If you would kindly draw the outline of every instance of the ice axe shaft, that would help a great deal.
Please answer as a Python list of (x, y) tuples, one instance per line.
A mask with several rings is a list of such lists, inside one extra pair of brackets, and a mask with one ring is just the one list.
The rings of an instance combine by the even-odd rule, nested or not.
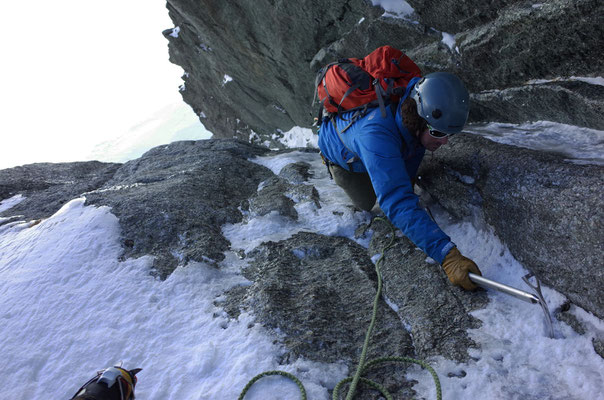
[(469, 274), (470, 279), (475, 283), (483, 287), (490, 288), (494, 289), (509, 295), (513, 296), (522, 300), (530, 303), (537, 304), (540, 302), (539, 298), (533, 294), (526, 292), (504, 284), (494, 281), (472, 273)]
[(546, 303), (541, 291), (540, 284), (535, 276), (536, 283), (535, 285), (531, 284), (529, 279), (534, 276), (531, 272), (523, 277), (524, 282), (535, 291), (536, 294), (532, 294), (521, 290), (483, 277), (469, 272), (469, 278), (475, 283), (483, 287), (491, 288), (530, 303), (535, 304), (539, 304), (543, 310), (546, 316), (546, 321), (550, 338), (554, 338), (553, 323)]

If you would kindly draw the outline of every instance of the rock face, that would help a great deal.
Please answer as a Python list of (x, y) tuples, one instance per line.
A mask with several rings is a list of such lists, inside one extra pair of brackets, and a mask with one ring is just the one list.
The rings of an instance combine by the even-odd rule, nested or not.
[(178, 265), (192, 260), (203, 261), (209, 259), (221, 262), (230, 243), (221, 234), (221, 226), (227, 223), (234, 223), (242, 221), (242, 214), (239, 209), (256, 191), (260, 182), (273, 175), (270, 170), (246, 159), (263, 153), (269, 150), (245, 143), (233, 141), (184, 141), (154, 148), (138, 159), (124, 164), (102, 188), (86, 195), (88, 203), (96, 205), (108, 205), (120, 220), (124, 246), (124, 257), (138, 257), (148, 254), (155, 256), (154, 269), (162, 277), (169, 275)]
[[(402, 321), (410, 328), (415, 349), (422, 359), (436, 355), (443, 355), (448, 358), (463, 361), (468, 359), (467, 348), (475, 346), (474, 342), (468, 338), (466, 330), (479, 327), (479, 321), (470, 316), (468, 312), (485, 306), (488, 301), (484, 292), (471, 293), (451, 286), (440, 265), (426, 261), (426, 255), (409, 240), (403, 236), (396, 239), (393, 245), (385, 254), (382, 270), (385, 296), (395, 304), (401, 305), (397, 312)], [(391, 232), (385, 222), (374, 221), (375, 230), (369, 252), (378, 254), (385, 248), (391, 237)]]
[[(269, 152), (264, 148), (240, 140), (218, 140), (177, 142), (152, 149), (140, 158), (121, 165), (96, 163), (35, 165), (0, 171), (3, 199), (18, 193), (26, 195), (31, 206), (9, 209), (6, 216), (30, 210), (29, 217), (45, 217), (57, 211), (63, 203), (50, 201), (59, 190), (72, 198), (84, 195), (88, 204), (108, 206), (119, 219), (124, 258), (154, 255), (154, 272), (164, 279), (177, 266), (192, 261), (213, 262), (218, 267), (231, 245), (221, 232), (222, 225), (272, 213), (277, 213), (294, 221), (298, 218), (294, 205), (311, 201), (316, 209), (321, 208), (321, 200), (316, 188), (309, 183), (309, 165), (303, 162), (292, 163), (283, 167), (278, 175), (249, 159)], [(235, 318), (242, 310), (253, 312), (258, 322), (272, 330), (289, 351), (283, 358), (283, 363), (301, 356), (321, 362), (345, 362), (352, 372), (358, 361), (377, 288), (377, 277), (372, 257), (381, 251), (392, 233), (387, 225), (374, 224), (365, 234), (373, 233), (371, 245), (368, 250), (349, 238), (327, 236), (311, 232), (300, 232), (285, 240), (264, 243), (244, 255), (250, 265), (242, 271), (252, 284), (235, 288), (216, 302)], [(467, 312), (486, 305), (486, 296), (479, 294), (470, 295), (450, 285), (440, 267), (425, 262), (425, 256), (402, 236), (387, 253), (382, 272), (386, 283), (383, 290), (383, 298), (405, 306), (395, 310), (382, 299), (379, 304), (376, 327), (368, 354), (369, 359), (385, 356), (428, 357), (438, 355), (462, 362), (469, 359), (468, 348), (475, 346), (465, 332), (478, 324)], [(405, 379), (405, 365), (388, 365), (375, 370), (375, 377), (391, 391), (408, 397), (413, 395), (412, 383)], [(369, 392), (360, 397), (376, 398)], [(34, 204), (41, 208), (41, 212), (34, 212)]]
[[(284, 356), (284, 362), (302, 356), (313, 360), (335, 362), (344, 361), (352, 372), (356, 367), (367, 327), (371, 319), (372, 302), (376, 294), (377, 275), (370, 256), (380, 253), (392, 236), (387, 224), (375, 225), (369, 251), (349, 239), (302, 232), (284, 241), (265, 243), (247, 255), (253, 260), (243, 273), (253, 283), (248, 286), (237, 287), (228, 293), (225, 300), (217, 303), (235, 318), (242, 310), (251, 311), (262, 325), (278, 331), (282, 341), (291, 352)], [(384, 284), (382, 296), (395, 304), (405, 305), (393, 311), (383, 300), (379, 304), (376, 327), (369, 346), (368, 360), (388, 356), (400, 356), (425, 358), (438, 355), (461, 362), (469, 361), (468, 348), (477, 346), (468, 336), (467, 329), (479, 327), (479, 322), (469, 315), (470, 311), (484, 307), (487, 301), (485, 293), (468, 293), (447, 283), (447, 279), (439, 265), (427, 263), (425, 254), (417, 249), (407, 238), (395, 238), (395, 245), (386, 252), (382, 270)], [(400, 394), (406, 399), (413, 393), (404, 375), (407, 365), (382, 367), (366, 377), (382, 382), (390, 392)], [(368, 390), (359, 394), (360, 398), (377, 398)]]
[[(540, 109), (539, 117), (544, 120), (555, 121), (571, 125), (591, 126), (601, 130), (604, 129), (602, 114), (604, 99), (604, 86), (591, 84), (575, 80), (558, 80), (553, 82), (534, 83), (502, 90), (483, 91), (473, 95), (474, 102), (470, 111), (470, 119), (475, 121), (492, 120), (519, 123), (535, 119), (533, 116), (534, 110)], [(544, 105), (544, 98), (547, 102), (547, 106)]]
[[(547, 120), (604, 130), (604, 87), (591, 77), (602, 77), (604, 61), (600, 54), (604, 36), (604, 3), (596, 0), (553, 0), (542, 4), (517, 0), (435, 2), (410, 0), (414, 13), (397, 17), (366, 1), (303, 0), (295, 3), (268, 0), (228, 2), (167, 0), (167, 8), (176, 28), (163, 32), (169, 41), (170, 59), (185, 70), (182, 95), (216, 136), (268, 141), (274, 146), (280, 146), (273, 139), (293, 125), (309, 127), (312, 121), (309, 105), (313, 96), (313, 75), (322, 65), (342, 57), (362, 57), (385, 43), (402, 49), (417, 62), (424, 74), (445, 69), (459, 75), (471, 91), (471, 121), (521, 122)], [(456, 145), (440, 151), (437, 160), (424, 166), (426, 187), (453, 215), (466, 216), (476, 207), (509, 247), (514, 255), (548, 284), (561, 291), (578, 304), (602, 317), (603, 301), (598, 292), (603, 284), (601, 266), (602, 222), (598, 212), (602, 207), (602, 167), (573, 165), (556, 156), (499, 145), (477, 138), (459, 138)], [(274, 199), (269, 208), (297, 218), (289, 196), (274, 196), (272, 190), (283, 191), (276, 180), (249, 202), (252, 210), (265, 214), (266, 198)], [(451, 48), (442, 38), (454, 35)], [(472, 184), (459, 180), (461, 175), (472, 178)]]
[[(290, 2), (266, 0), (257, 1), (247, 0), (234, 3), (218, 2), (198, 2), (186, 0), (166, 3), (171, 17), (179, 28), (178, 38), (172, 29), (163, 33), (171, 41), (170, 60), (185, 69), (184, 84), (181, 92), (186, 102), (191, 105), (195, 112), (206, 116), (201, 122), (218, 137), (239, 137), (247, 140), (252, 129), (259, 133), (272, 133), (277, 129), (288, 129), (295, 124), (308, 126), (309, 114), (308, 107), (312, 99), (312, 89), (308, 83), (314, 79), (308, 65), (318, 50), (316, 44), (326, 45), (344, 33), (371, 9), (363, 0), (354, 0), (343, 3), (334, 1), (326, 8), (319, 2), (312, 0)], [(304, 34), (291, 29), (297, 26), (304, 29)]]
[(500, 144), (472, 135), (460, 135), (453, 138), (449, 144), (438, 150), (433, 158), (427, 157), (420, 170), (423, 184), (432, 196), (452, 214), (461, 218), (478, 212), (496, 231), (498, 236), (506, 243), (513, 255), (544, 282), (565, 294), (575, 303), (599, 316), (604, 317), (604, 299), (600, 293), (604, 284), (604, 272), (602, 268), (602, 249), (604, 245), (604, 230), (601, 210), (604, 205), (603, 183), (604, 184), (603, 166), (573, 164), (556, 155)]
[(121, 164), (102, 163), (94, 161), (92, 162), (58, 163), (44, 163), (32, 164), (9, 169), (0, 170), (0, 201), (21, 193), (26, 199), (5, 213), (0, 212), (0, 217), (19, 215), (28, 220), (47, 218), (56, 212), (62, 205), (86, 192), (96, 190), (110, 180)]
[[(314, 360), (337, 362), (343, 361), (353, 370), (360, 356), (363, 341), (372, 316), (372, 305), (376, 292), (376, 277), (373, 265), (366, 250), (349, 239), (306, 233), (300, 233), (285, 241), (266, 243), (249, 255), (255, 259), (244, 272), (245, 276), (253, 282), (251, 286), (237, 288), (229, 293), (224, 307), (233, 315), (237, 315), (240, 309), (251, 311), (263, 325), (282, 333), (282, 339), (292, 354), (284, 356), (284, 361), (302, 356)], [(415, 356), (411, 336), (403, 328), (397, 315), (381, 300), (378, 312), (378, 321), (368, 355), (368, 359), (386, 356)], [(391, 368), (377, 380), (386, 384), (389, 390), (395, 393), (411, 384), (404, 379), (403, 368)], [(360, 398), (371, 398), (369, 391)]]
[[(415, 60), (425, 74), (440, 70), (457, 73), (471, 90), (472, 110), (470, 121), (516, 122), (547, 120), (604, 130), (604, 98), (602, 86), (568, 78), (602, 76), (604, 61), (600, 54), (604, 35), (604, 26), (601, 22), (604, 4), (597, 0), (556, 0), (540, 3), (512, 0), (481, 2), (476, 0), (435, 2), (416, 0), (408, 1), (416, 12), (399, 19), (367, 1), (304, 0), (293, 2), (265, 0), (228, 2), (167, 0), (167, 8), (176, 28), (163, 32), (169, 42), (170, 60), (184, 68), (182, 96), (216, 137), (269, 140), (276, 147), (273, 136), (294, 126), (311, 127), (315, 111), (311, 108), (314, 74), (322, 65), (343, 57), (362, 57), (379, 46), (388, 44), (402, 49)], [(443, 31), (456, 36), (451, 48), (443, 42)]]
[[(43, 218), (58, 210), (64, 201), (55, 199), (59, 192), (71, 198), (85, 195), (89, 204), (109, 206), (120, 221), (124, 257), (154, 256), (154, 273), (165, 279), (176, 266), (199, 260), (221, 268), (219, 261), (235, 251), (221, 230), (224, 224), (241, 222), (253, 217), (276, 213), (294, 222), (298, 217), (295, 206), (308, 201), (316, 211), (324, 204), (316, 188), (310, 182), (309, 164), (301, 161), (285, 165), (278, 175), (249, 159), (270, 152), (266, 148), (233, 139), (177, 142), (150, 150), (139, 159), (123, 164), (82, 163), (33, 165), (0, 171), (1, 200), (21, 192), (28, 198), (2, 215), (25, 214), (30, 218)], [(601, 221), (587, 211), (603, 204), (596, 191), (601, 184), (601, 168), (564, 163), (558, 156), (511, 148), (476, 137), (459, 136), (449, 148), (424, 164), (422, 181), (434, 198), (458, 217), (472, 214), (475, 206), (498, 231), (515, 255), (550, 285), (567, 295), (571, 301), (599, 315), (603, 304), (597, 290), (603, 286), (598, 250), (602, 248)], [(389, 224), (376, 220), (369, 226), (358, 226), (358, 240), (371, 240), (367, 249), (348, 237), (327, 236), (313, 232), (300, 232), (277, 242), (265, 242), (248, 252), (235, 252), (248, 263), (241, 271), (251, 284), (233, 288), (214, 301), (235, 319), (242, 311), (250, 312), (287, 349), (280, 362), (289, 363), (301, 356), (319, 362), (343, 362), (351, 372), (356, 368), (377, 290), (377, 277), (373, 262), (393, 238)], [(481, 324), (469, 312), (485, 307), (488, 300), (484, 292), (468, 293), (450, 284), (440, 266), (431, 262), (407, 238), (395, 235), (393, 244), (386, 252), (381, 268), (384, 284), (377, 314), (377, 322), (369, 348), (368, 359), (387, 356), (403, 356), (426, 359), (438, 356), (463, 363), (471, 360), (469, 349), (479, 346), (467, 334)], [(387, 364), (365, 375), (383, 384), (397, 399), (414, 397), (413, 383), (406, 378), (407, 365)], [(558, 318), (571, 324), (580, 332), (580, 324), (561, 308)], [(360, 387), (359, 398), (378, 399), (374, 391)], [(593, 347), (602, 354), (602, 338), (594, 338)], [(513, 152), (515, 164), (502, 162), (511, 157), (507, 152)]]

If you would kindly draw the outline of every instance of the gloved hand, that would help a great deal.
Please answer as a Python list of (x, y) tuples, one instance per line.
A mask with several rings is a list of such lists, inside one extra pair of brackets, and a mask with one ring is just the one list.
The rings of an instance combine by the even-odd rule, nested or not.
[(446, 256), (442, 264), (443, 269), (451, 282), (455, 285), (460, 286), (466, 290), (473, 290), (478, 287), (469, 279), (468, 273), (471, 272), (478, 275), (482, 275), (476, 264), (470, 259), (463, 256), (456, 247), (453, 247)]

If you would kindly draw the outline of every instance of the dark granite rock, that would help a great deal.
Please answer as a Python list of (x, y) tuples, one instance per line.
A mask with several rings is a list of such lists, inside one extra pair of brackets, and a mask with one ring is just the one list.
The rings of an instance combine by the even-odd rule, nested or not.
[(309, 172), (310, 165), (302, 162), (285, 165), (281, 170), (278, 177), (274, 176), (262, 182), (257, 193), (250, 197), (247, 204), (247, 209), (250, 213), (251, 217), (267, 215), (272, 212), (276, 212), (281, 215), (288, 217), (295, 221), (299, 218), (294, 205), (298, 203), (309, 202), (313, 202), (317, 208), (321, 208), (319, 195), (315, 187), (311, 185), (304, 184), (308, 179), (311, 176)]
[(494, 120), (499, 122), (516, 123), (541, 120), (555, 121), (567, 124), (591, 127), (595, 129), (604, 130), (604, 86), (574, 80), (558, 80), (558, 81), (536, 84), (531, 84), (500, 90), (490, 90), (476, 93), (471, 96), (471, 104), (469, 122)]
[(472, 92), (488, 89), (502, 89), (519, 85), (530, 79), (540, 79), (561, 77), (600, 75), (604, 67), (604, 60), (596, 49), (600, 48), (604, 34), (604, 26), (601, 22), (604, 5), (599, 0), (552, 0), (533, 7), (533, 2), (520, 2), (502, 11), (497, 18), (475, 29), (461, 33), (456, 39), (462, 58), (460, 74)]
[(456, 217), (466, 217), (477, 213), (492, 226), (516, 258), (537, 275), (541, 281), (566, 295), (571, 301), (602, 318), (604, 305), (601, 289), (604, 285), (604, 272), (601, 267), (604, 236), (601, 211), (604, 206), (602, 187), (604, 183), (604, 167), (595, 165), (580, 165), (564, 161), (564, 156), (499, 144), (475, 135), (459, 135), (452, 138), (449, 145), (438, 150), (433, 158), (427, 157), (420, 170), (423, 184), (432, 197)]
[[(250, 265), (243, 273), (253, 284), (230, 290), (217, 304), (222, 307), (234, 318), (242, 311), (252, 312), (262, 325), (273, 330), (290, 352), (284, 358), (284, 362), (302, 356), (315, 360), (331, 362), (345, 361), (353, 373), (371, 316), (372, 303), (376, 293), (377, 276), (369, 255), (379, 253), (389, 239), (390, 230), (386, 224), (376, 222), (372, 227), (374, 234), (369, 252), (349, 239), (319, 235), (314, 233), (299, 233), (287, 240), (265, 243), (249, 253)], [(470, 316), (468, 312), (485, 306), (488, 300), (484, 292), (469, 293), (452, 286), (438, 265), (426, 262), (426, 256), (404, 237), (396, 239), (396, 245), (386, 252), (385, 261), (382, 266), (384, 301), (380, 301), (376, 328), (372, 337), (368, 359), (387, 356), (410, 356), (424, 359), (438, 355), (461, 362), (469, 360), (467, 348), (477, 346), (467, 335), (466, 329), (479, 327), (479, 321)], [(385, 382), (389, 390), (408, 396), (410, 383), (403, 378), (407, 365), (384, 366), (371, 374), (379, 382)], [(359, 398), (375, 398), (368, 392), (362, 392)]]
[(573, 314), (569, 312), (572, 306), (571, 306), (570, 302), (565, 302), (560, 308), (555, 310), (553, 314), (556, 319), (560, 321), (564, 322), (570, 326), (574, 331), (583, 336), (587, 331), (583, 323)]
[(600, 338), (593, 338), (592, 341), (592, 343), (597, 354), (604, 359), (604, 339)]
[[(217, 137), (236, 137), (248, 140), (251, 130), (262, 133), (269, 139), (279, 129), (286, 131), (294, 125), (310, 125), (312, 121), (308, 108), (312, 99), (313, 72), (307, 67), (318, 49), (336, 40), (366, 15), (379, 13), (379, 9), (362, 0), (332, 1), (303, 0), (294, 2), (277, 2), (270, 0), (249, 0), (234, 2), (224, 2), (181, 0), (169, 0), (167, 5), (171, 19), (181, 29), (177, 37), (170, 36), (168, 30), (164, 34), (170, 43), (170, 60), (183, 67), (185, 84), (181, 93), (185, 101), (199, 114), (203, 112), (206, 118), (201, 121)], [(232, 81), (225, 82), (225, 75), (232, 77)]]
[(445, 0), (437, 2), (426, 0), (409, 0), (408, 2), (414, 9), (424, 23), (435, 28), (452, 34), (464, 31), (490, 22), (503, 12), (505, 7), (511, 4), (523, 2), (520, 0), (467, 1)]
[(289, 189), (290, 185), (285, 181), (275, 176), (263, 182), (263, 187), (254, 195), (249, 200), (249, 209), (251, 216), (263, 216), (275, 211), (281, 215), (288, 217), (295, 221), (299, 218), (294, 206), (294, 201), (283, 194)]
[(287, 181), (292, 184), (300, 184), (307, 181), (312, 176), (310, 172), (309, 173), (310, 165), (304, 162), (300, 162), (296, 163), (289, 164), (282, 168), (280, 172), (279, 171), (279, 176)]
[(293, 185), (285, 194), (290, 198), (296, 203), (313, 202), (317, 209), (321, 208), (320, 199), (319, 193), (315, 187), (311, 185)]
[[(235, 318), (241, 310), (252, 311), (260, 323), (278, 333), (281, 342), (290, 350), (290, 354), (284, 357), (284, 362), (302, 356), (309, 359), (325, 362), (346, 362), (352, 374), (359, 358), (367, 328), (371, 318), (373, 301), (376, 293), (376, 277), (373, 265), (365, 249), (346, 238), (324, 236), (312, 233), (298, 233), (286, 241), (264, 243), (249, 255), (254, 261), (242, 272), (253, 283), (249, 286), (237, 288), (227, 293), (226, 300), (218, 304), (226, 309)], [(368, 360), (384, 356), (414, 356), (414, 351), (410, 335), (404, 328), (395, 312), (384, 302), (380, 301), (377, 321), (368, 354)], [(389, 365), (369, 375), (395, 393), (405, 389), (403, 393), (408, 399), (410, 383), (404, 378), (404, 371), (408, 365)], [(374, 398), (372, 392), (361, 391), (358, 398)]]
[[(571, 327), (575, 332), (581, 335), (585, 335), (588, 331), (586, 325), (578, 318), (571, 312), (574, 306), (568, 301), (561, 305), (558, 309), (554, 310), (553, 314), (556, 319), (565, 323)], [(592, 343), (594, 350), (600, 357), (604, 358), (604, 337), (599, 336), (596, 333), (596, 336), (592, 338)]]
[(252, 194), (256, 193), (259, 183), (273, 175), (269, 169), (246, 160), (251, 157), (264, 154), (269, 150), (248, 143), (232, 140), (210, 140), (206, 141), (184, 141), (154, 148), (138, 159), (124, 164), (103, 188), (87, 195), (88, 204), (108, 205), (119, 219), (124, 243), (124, 257), (137, 257), (148, 254), (155, 255), (154, 268), (161, 277), (166, 277), (178, 265), (191, 260), (222, 260), (230, 245), (221, 232), (222, 224), (241, 222), (242, 216), (239, 208)]
[(291, 184), (285, 194), (296, 203), (313, 202), (316, 208), (321, 208), (319, 193), (313, 185), (305, 184), (312, 177), (312, 173), (309, 171), (310, 165), (304, 162), (299, 162), (295, 163), (289, 164), (282, 168), (279, 174), (279, 177), (284, 179)]
[[(476, 122), (517, 122), (546, 120), (602, 129), (602, 97), (598, 85), (585, 86), (558, 84), (534, 86), (526, 84), (528, 80), (567, 78), (571, 76), (595, 77), (603, 75), (604, 63), (599, 51), (604, 35), (604, 26), (600, 21), (604, 6), (599, 0), (555, 0), (539, 3), (516, 0), (431, 2), (423, 0), (410, 1), (416, 13), (406, 18), (394, 18), (367, 1), (304, 0), (297, 2), (253, 1), (223, 2), (180, 0), (168, 0), (167, 5), (172, 20), (180, 31), (167, 30), (163, 33), (169, 41), (170, 60), (184, 68), (182, 96), (217, 138), (239, 138), (278, 147), (283, 145), (274, 139), (295, 125), (310, 128), (315, 112), (312, 108), (314, 74), (322, 65), (343, 57), (362, 57), (383, 44), (400, 48), (413, 58), (425, 74), (442, 69), (459, 74), (473, 94), (474, 109), (471, 119)], [(443, 31), (455, 34), (453, 48), (443, 42)], [(507, 90), (500, 96), (489, 91)]]
[(26, 165), (8, 169), (0, 170), (0, 201), (18, 194), (23, 194), (26, 199), (10, 209), (0, 213), (0, 217), (5, 216), (19, 215), (27, 219), (39, 219), (48, 218), (62, 207), (67, 202), (87, 192), (95, 190), (104, 185), (115, 173), (122, 164), (92, 162), (55, 163), (39, 163)]
[[(381, 269), (384, 283), (384, 294), (389, 300), (398, 305), (398, 315), (410, 329), (416, 353), (423, 359), (437, 354), (461, 362), (470, 360), (466, 349), (477, 346), (468, 336), (466, 330), (480, 326), (480, 321), (467, 314), (473, 310), (484, 307), (488, 301), (485, 291), (468, 292), (451, 284), (438, 263), (428, 262), (425, 253), (419, 249), (406, 237), (402, 236), (396, 238), (393, 246), (386, 251), (383, 265)], [(370, 247), (371, 254), (379, 254), (391, 240), (391, 231), (386, 222), (374, 221), (371, 228), (375, 230)]]
[(362, 23), (355, 25), (339, 39), (318, 50), (310, 64), (310, 70), (316, 71), (326, 64), (342, 58), (356, 57), (360, 59), (382, 45), (389, 45), (401, 49), (409, 54), (423, 71), (427, 68), (425, 62), (431, 62), (429, 57), (418, 57), (412, 56), (414, 49), (439, 42), (444, 48), (448, 47), (441, 42), (442, 37), (440, 33), (429, 29), (423, 25), (402, 19), (389, 17), (382, 17), (376, 19), (366, 18)]

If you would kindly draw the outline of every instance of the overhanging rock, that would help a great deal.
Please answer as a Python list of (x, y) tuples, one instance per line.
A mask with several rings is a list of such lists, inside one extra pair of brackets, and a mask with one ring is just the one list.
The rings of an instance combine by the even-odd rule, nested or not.
[(98, 189), (111, 179), (121, 164), (91, 161), (87, 162), (55, 163), (38, 163), (0, 170), (0, 201), (18, 194), (24, 195), (25, 200), (5, 212), (0, 212), (0, 217), (18, 215), (22, 218), (29, 219), (39, 219), (48, 218), (69, 201), (80, 196), (84, 193)]
[[(604, 6), (599, 0), (556, 0), (540, 3), (505, 0), (486, 3), (478, 0), (435, 2), (420, 0), (409, 1), (416, 13), (395, 17), (368, 1), (303, 0), (295, 2), (254, 1), (218, 2), (211, 0), (167, 0), (167, 6), (175, 28), (163, 32), (169, 43), (170, 60), (185, 69), (181, 94), (216, 138), (256, 139), (273, 147), (283, 146), (274, 138), (294, 126), (310, 127), (317, 112), (312, 107), (314, 75), (320, 66), (343, 57), (362, 57), (383, 44), (398, 47), (411, 56), (425, 74), (439, 70), (449, 71), (459, 75), (471, 92), (476, 110), (471, 117), (474, 122), (519, 122), (545, 120), (601, 129), (602, 97), (597, 78), (603, 75), (604, 62), (598, 51), (601, 46), (604, 29), (601, 19)], [(572, 77), (590, 78), (582, 85), (563, 84), (532, 86), (531, 81), (566, 79)], [(506, 91), (505, 98), (488, 95), (489, 91)], [(499, 107), (502, 100), (513, 104)]]

